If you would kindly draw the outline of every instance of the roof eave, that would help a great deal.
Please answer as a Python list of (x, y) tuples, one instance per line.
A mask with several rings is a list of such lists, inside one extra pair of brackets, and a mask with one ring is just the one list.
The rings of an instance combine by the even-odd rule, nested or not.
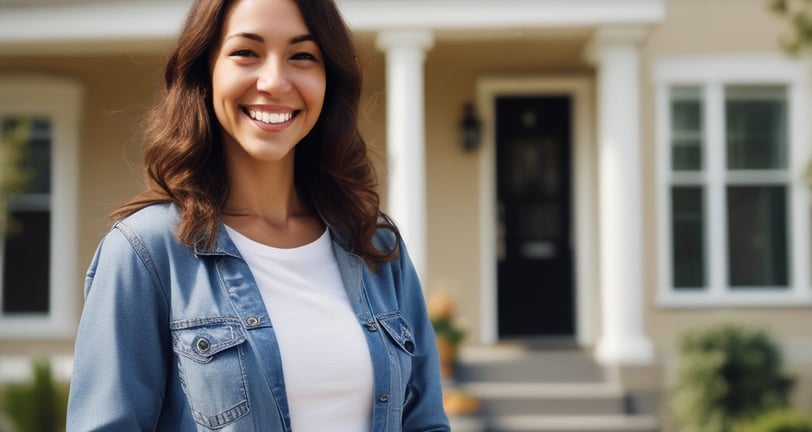
[[(357, 0), (338, 0), (347, 21), (356, 31), (371, 32), (393, 29), (422, 29), (452, 31), (509, 29), (514, 28), (598, 27), (608, 25), (651, 25), (661, 22), (665, 17), (665, 0), (503, 0), (496, 2), (488, 0)], [(189, 6), (189, 0), (122, 0), (113, 2), (101, 0), (72, 3), (63, 1), (54, 4), (10, 7), (0, 7), (0, 54), (40, 55), (78, 52), (89, 53), (157, 51), (176, 35)]]

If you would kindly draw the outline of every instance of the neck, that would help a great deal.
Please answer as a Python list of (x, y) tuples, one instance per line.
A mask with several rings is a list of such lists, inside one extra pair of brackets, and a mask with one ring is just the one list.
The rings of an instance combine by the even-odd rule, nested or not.
[(292, 156), (276, 162), (262, 163), (233, 163), (227, 164), (229, 180), (229, 188), (223, 212), (225, 217), (244, 217), (259, 218), (269, 224), (281, 227), (285, 226), (289, 219), (308, 215), (310, 210), (301, 197), (295, 185), (293, 171), (293, 160)]

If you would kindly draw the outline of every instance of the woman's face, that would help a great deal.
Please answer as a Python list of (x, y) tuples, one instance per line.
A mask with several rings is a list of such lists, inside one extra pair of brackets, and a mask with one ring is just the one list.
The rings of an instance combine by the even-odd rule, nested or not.
[(292, 149), (313, 129), (322, 109), (326, 85), (326, 73), (321, 51), (310, 34), (298, 8), (292, 0), (237, 0), (232, 3), (227, 12), (220, 37), (219, 45), (215, 48), (212, 60), (212, 101), (215, 114), (224, 132), (226, 157), (236, 161), (243, 160), (274, 162), (293, 157)]

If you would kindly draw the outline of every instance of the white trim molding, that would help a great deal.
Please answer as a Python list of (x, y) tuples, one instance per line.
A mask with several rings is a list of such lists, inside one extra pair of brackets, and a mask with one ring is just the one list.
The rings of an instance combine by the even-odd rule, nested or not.
[(497, 263), (497, 233), (496, 158), (495, 101), (497, 97), (509, 95), (568, 95), (572, 101), (572, 197), (573, 237), (575, 252), (574, 260), (576, 341), (581, 347), (594, 344), (597, 323), (594, 319), (597, 308), (594, 300), (597, 296), (596, 265), (592, 257), (597, 247), (595, 240), (595, 151), (593, 131), (593, 84), (590, 78), (571, 76), (539, 76), (535, 77), (483, 77), (477, 81), (477, 106), (482, 116), (483, 130), (483, 143), (479, 152), (480, 174), (480, 208), (480, 301), (481, 343), (492, 344), (498, 342)]
[(63, 78), (27, 76), (0, 76), (0, 116), (46, 116), (51, 122), (52, 127), (51, 218), (49, 304), (49, 313), (45, 315), (26, 315), (0, 316), (0, 338), (8, 339), (57, 338), (73, 338), (76, 322), (76, 303), (78, 294), (75, 250), (77, 242), (78, 220), (79, 134), (83, 89), (80, 83)]
[[(809, 125), (811, 90), (809, 60), (771, 53), (753, 53), (740, 55), (712, 56), (680, 56), (661, 58), (654, 61), (652, 71), (656, 92), (657, 187), (658, 285), (657, 306), (668, 308), (742, 307), (812, 307), (809, 264), (810, 254), (810, 193), (803, 179), (804, 169), (812, 156)], [(728, 265), (725, 185), (740, 183), (742, 179), (753, 184), (779, 184), (787, 186), (787, 235), (788, 287), (781, 289), (767, 287), (732, 290), (728, 282)], [(788, 167), (778, 172), (739, 171), (731, 173), (725, 169), (725, 89), (727, 85), (780, 86), (786, 88), (788, 118), (787, 125)], [(676, 184), (700, 184), (705, 188), (704, 211), (705, 286), (695, 290), (675, 290), (672, 285), (672, 256), (670, 187)], [(674, 173), (671, 168), (670, 94), (673, 87), (690, 87), (698, 89), (703, 109), (702, 155), (704, 170), (690, 173)]]
[[(192, 0), (90, 0), (76, 1), (64, 0), (57, 2), (14, 2), (4, 5), (0, 0), (0, 53), (12, 53), (22, 55), (46, 54), (64, 54), (68, 52), (109, 52), (159, 50), (166, 47), (166, 42), (176, 35)], [(338, 4), (348, 23), (355, 31), (374, 32), (389, 30), (409, 30), (417, 28), (458, 31), (538, 28), (589, 27), (608, 25), (648, 25), (664, 21), (666, 0), (504, 0), (497, 2), (490, 0), (339, 0)]]
[(187, 0), (145, 1), (116, 1), (98, 0), (94, 1), (60, 1), (47, 4), (30, 4), (22, 6), (4, 7), (0, 4), (0, 39), (3, 43), (24, 42), (62, 42), (66, 40), (89, 41), (104, 39), (124, 39), (131, 40), (165, 38), (173, 37), (180, 28), (191, 2)]
[(497, 2), (490, 0), (380, 0), (376, 1), (358, 0), (340, 0), (339, 4), (351, 26), (358, 30), (376, 31), (381, 29), (418, 28), (477, 30), (506, 28), (561, 27), (587, 27), (611, 24), (650, 24), (662, 21), (665, 16), (665, 0), (502, 0)]

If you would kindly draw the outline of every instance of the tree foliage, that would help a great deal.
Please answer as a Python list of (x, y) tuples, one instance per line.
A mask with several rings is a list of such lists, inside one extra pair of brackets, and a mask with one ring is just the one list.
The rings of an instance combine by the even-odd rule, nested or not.
[(735, 432), (812, 432), (812, 417), (805, 413), (799, 411), (788, 409), (780, 409), (767, 412), (744, 424)]
[(27, 184), (33, 177), (33, 173), (26, 162), (30, 157), (28, 143), (32, 126), (30, 121), (5, 121), (0, 126), (0, 238), (10, 229), (14, 227), (8, 216), (8, 197), (24, 191)]
[(812, 0), (770, 0), (769, 6), (772, 11), (788, 21), (788, 31), (781, 36), (780, 43), (783, 48), (792, 53), (799, 53), (812, 45)]
[[(788, 52), (797, 55), (803, 52), (809, 52), (812, 47), (812, 0), (769, 0), (769, 6), (772, 11), (782, 18), (786, 20), (788, 25), (787, 32), (782, 35), (779, 40), (780, 45)], [(805, 180), (808, 187), (812, 188), (812, 160), (806, 167), (804, 175)]]

